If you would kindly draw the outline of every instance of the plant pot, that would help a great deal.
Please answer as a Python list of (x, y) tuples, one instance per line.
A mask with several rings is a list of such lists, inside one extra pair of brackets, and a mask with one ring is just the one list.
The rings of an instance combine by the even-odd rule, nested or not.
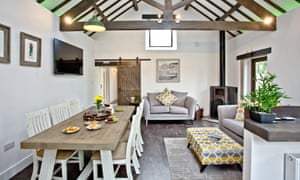
[(276, 115), (271, 113), (258, 112), (254, 111), (250, 111), (250, 118), (255, 121), (262, 123), (273, 123), (273, 122), (275, 119)]

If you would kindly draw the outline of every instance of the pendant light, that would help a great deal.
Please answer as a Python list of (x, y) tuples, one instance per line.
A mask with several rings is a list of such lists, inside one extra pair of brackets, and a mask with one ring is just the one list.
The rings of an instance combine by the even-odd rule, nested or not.
[(105, 26), (104, 26), (103, 22), (102, 22), (98, 19), (96, 15), (94, 15), (84, 24), (83, 29), (91, 32), (102, 32), (106, 30)]

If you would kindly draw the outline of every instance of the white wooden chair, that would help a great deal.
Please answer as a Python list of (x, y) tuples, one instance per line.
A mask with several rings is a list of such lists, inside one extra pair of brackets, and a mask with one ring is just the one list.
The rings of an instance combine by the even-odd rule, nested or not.
[(144, 141), (143, 140), (141, 130), (141, 122), (143, 113), (144, 105), (144, 100), (142, 100), (138, 107), (139, 109), (137, 116), (138, 116), (137, 125), (137, 137), (136, 146), (138, 147), (136, 147), (139, 158), (140, 157), (142, 156), (143, 148)]
[[(48, 108), (46, 108), (33, 112), (27, 113), (26, 116), (27, 130), (29, 137), (30, 137), (43, 131), (51, 127), (51, 121), (49, 113)], [(54, 179), (60, 179), (67, 180), (67, 163), (79, 163), (80, 171), (83, 167), (83, 158), (81, 162), (77, 159), (73, 159), (74, 155), (78, 152), (74, 150), (58, 150), (57, 153), (56, 160), (56, 164), (60, 164), (60, 168), (56, 169), (53, 174), (55, 175), (61, 168), (62, 173), (62, 177), (58, 177), (56, 176), (52, 178)], [(33, 150), (33, 170), (31, 180), (38, 178), (39, 161), (42, 161), (44, 151), (41, 149), (35, 149), (37, 150)]]
[[(126, 167), (127, 178), (125, 179), (132, 180), (133, 178), (131, 170), (131, 166), (137, 166), (138, 161), (137, 158), (135, 151), (135, 143), (137, 135), (136, 129), (137, 121), (137, 116), (133, 114), (131, 125), (129, 137), (128, 142), (120, 142), (117, 147), (112, 153), (113, 165), (118, 165), (115, 171), (115, 177), (121, 165), (125, 165)], [(94, 152), (91, 158), (93, 162), (93, 178), (94, 180), (98, 179), (102, 179), (98, 177), (98, 165), (102, 163), (100, 153), (101, 152), (97, 151), (95, 152)]]
[(70, 112), (70, 106), (68, 102), (65, 102), (63, 103), (51, 106), (50, 108), (52, 120), (53, 125), (55, 125), (71, 117)]
[(76, 98), (77, 99), (72, 99), (68, 101), (70, 108), (70, 116), (74, 116), (76, 114), (80, 113), (82, 110), (80, 104), (80, 100)]

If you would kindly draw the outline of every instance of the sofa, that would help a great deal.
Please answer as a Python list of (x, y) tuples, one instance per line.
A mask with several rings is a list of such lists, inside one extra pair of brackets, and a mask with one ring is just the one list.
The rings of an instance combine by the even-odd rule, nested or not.
[[(218, 108), (218, 112), (219, 128), (239, 143), (243, 145), (243, 139), (244, 121), (240, 120), (236, 120), (235, 118), (237, 111), (238, 105), (219, 105)], [(274, 108), (273, 107), (272, 112), (277, 114), (275, 115), (278, 117), (289, 116), (293, 117), (300, 118), (300, 106), (278, 106)], [(246, 112), (245, 117), (245, 118), (249, 118)]]
[(187, 92), (169, 91), (174, 95), (175, 95), (177, 99), (173, 104), (167, 105), (162, 104), (157, 98), (162, 92), (157, 92), (147, 93), (147, 96), (143, 97), (144, 101), (144, 117), (146, 122), (146, 126), (148, 126), (148, 121), (153, 120), (190, 120), (190, 121), (194, 120), (195, 116), (196, 101), (193, 97), (189, 96)]

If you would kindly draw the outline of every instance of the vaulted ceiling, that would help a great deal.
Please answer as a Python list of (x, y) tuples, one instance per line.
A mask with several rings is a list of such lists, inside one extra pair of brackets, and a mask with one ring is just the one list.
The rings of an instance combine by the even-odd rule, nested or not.
[[(189, 30), (226, 30), (228, 37), (235, 37), (241, 34), (245, 31), (272, 31), (276, 30), (276, 17), (300, 6), (300, 0), (80, 0), (38, 0), (36, 1), (60, 17), (60, 31), (82, 31), (91, 37), (95, 32), (87, 32), (83, 30), (83, 24), (96, 13), (100, 20), (105, 24), (106, 30), (137, 30), (160, 29)], [(72, 23), (66, 23), (65, 18), (70, 18)]]

